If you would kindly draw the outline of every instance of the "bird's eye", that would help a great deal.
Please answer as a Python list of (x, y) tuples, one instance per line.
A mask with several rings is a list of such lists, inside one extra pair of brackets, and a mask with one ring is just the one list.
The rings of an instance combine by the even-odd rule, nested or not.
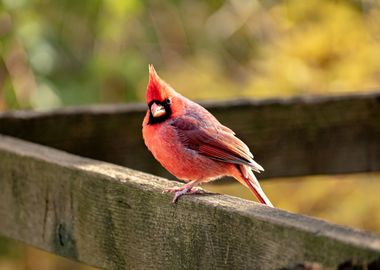
[(170, 103), (171, 105), (171, 100), (172, 99), (168, 98), (164, 101), (164, 103), (169, 105)]

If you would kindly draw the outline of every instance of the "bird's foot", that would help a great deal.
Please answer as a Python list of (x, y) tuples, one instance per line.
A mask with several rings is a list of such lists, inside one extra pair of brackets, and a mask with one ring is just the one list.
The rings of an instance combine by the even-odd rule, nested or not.
[(204, 194), (205, 192), (202, 188), (198, 187), (193, 187), (184, 185), (184, 186), (177, 188), (169, 188), (164, 190), (163, 193), (175, 192), (174, 199), (173, 197), (172, 203), (176, 203), (181, 196), (186, 195), (200, 194)]
[(176, 203), (181, 196), (186, 195), (202, 194), (206, 192), (201, 188), (197, 187), (193, 187), (189, 189), (184, 189), (180, 191), (176, 191), (174, 197), (172, 201), (172, 203)]
[(186, 189), (187, 188), (189, 188), (185, 186), (187, 185), (182, 185), (184, 186), (178, 187), (168, 188), (164, 189), (162, 193), (171, 193), (179, 191), (182, 191)]

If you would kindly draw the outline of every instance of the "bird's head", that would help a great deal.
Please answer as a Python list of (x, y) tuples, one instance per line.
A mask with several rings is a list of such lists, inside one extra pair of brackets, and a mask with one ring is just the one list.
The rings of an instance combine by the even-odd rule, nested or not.
[(173, 98), (176, 94), (173, 88), (159, 77), (155, 70), (152, 64), (149, 67), (149, 80), (146, 93), (146, 101), (149, 107), (150, 116), (149, 121), (150, 124), (157, 123), (161, 122), (169, 118), (172, 113), (172, 102)]

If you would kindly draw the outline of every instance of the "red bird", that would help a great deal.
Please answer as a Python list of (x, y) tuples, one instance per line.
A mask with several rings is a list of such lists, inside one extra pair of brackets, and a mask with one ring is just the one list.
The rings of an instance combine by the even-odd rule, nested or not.
[(231, 176), (250, 189), (260, 202), (272, 207), (273, 205), (265, 194), (252, 171), (259, 172), (264, 170), (261, 165), (253, 160), (253, 156), (246, 144), (236, 137), (233, 131), (219, 122), (215, 117), (204, 108), (176, 92), (173, 88), (158, 76), (153, 66), (149, 64), (149, 81), (146, 94), (146, 101), (149, 107), (143, 122), (143, 137), (146, 145), (153, 155), (168, 171), (179, 179), (186, 181), (188, 183), (179, 188), (170, 188), (163, 192), (175, 192), (174, 204), (181, 195), (198, 193), (202, 191), (194, 186), (213, 180), (223, 176)]

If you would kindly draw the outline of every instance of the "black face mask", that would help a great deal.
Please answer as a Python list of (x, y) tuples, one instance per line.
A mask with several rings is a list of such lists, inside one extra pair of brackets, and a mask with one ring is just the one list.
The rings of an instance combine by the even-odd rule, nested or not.
[[(153, 124), (160, 123), (164, 121), (170, 117), (172, 113), (171, 106), (170, 106), (171, 104), (170, 99), (166, 99), (162, 102), (155, 100), (151, 101), (148, 105), (150, 114), (148, 124), (152, 125)], [(157, 117), (153, 117), (151, 110), (151, 107), (153, 103), (163, 106), (163, 107), (165, 110), (165, 114), (164, 114), (161, 116)]]

